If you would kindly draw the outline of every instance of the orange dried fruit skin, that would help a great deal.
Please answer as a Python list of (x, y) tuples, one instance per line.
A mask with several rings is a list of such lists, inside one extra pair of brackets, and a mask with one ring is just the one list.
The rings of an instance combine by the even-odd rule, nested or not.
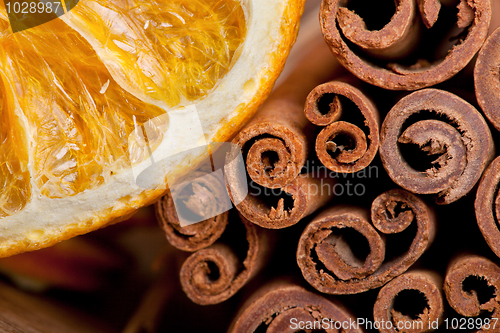
[[(183, 100), (193, 100), (204, 96), (228, 70), (234, 53), (243, 39), (245, 21), (242, 7), (236, 1), (218, 1), (212, 9), (203, 1), (194, 2), (175, 0), (159, 6), (158, 2), (148, 4), (116, 1), (87, 1), (73, 9), (75, 15), (92, 23), (92, 35), (104, 45), (103, 53), (113, 53), (113, 59), (103, 62), (88, 43), (76, 32), (58, 20), (8, 36), (1, 41), (5, 52), (0, 63), (6, 71), (6, 80), (17, 89), (13, 95), (26, 117), (30, 129), (36, 129), (34, 153), (34, 181), (42, 195), (54, 198), (71, 196), (104, 183), (112, 173), (129, 166), (131, 162), (128, 156), (136, 156), (134, 162), (140, 162), (147, 155), (140, 144), (131, 148), (142, 151), (129, 151), (129, 137), (133, 130), (145, 122), (166, 112), (160, 108), (147, 104), (143, 101), (121, 88), (110, 75), (103, 63), (119, 64), (121, 73), (129, 73), (128, 77), (141, 92), (146, 91), (147, 97), (164, 101), (170, 106), (178, 105)], [(145, 67), (153, 72), (148, 74)], [(114, 19), (118, 15), (122, 20)]]
[(143, 1), (94, 0), (83, 2), (68, 13), (64, 19), (83, 34), (96, 50), (115, 78), (128, 90), (148, 101), (154, 103), (165, 104), (170, 107), (206, 96), (229, 70), (236, 52), (244, 40), (246, 30), (244, 10), (240, 2), (233, 0), (216, 1), (200, 0)]

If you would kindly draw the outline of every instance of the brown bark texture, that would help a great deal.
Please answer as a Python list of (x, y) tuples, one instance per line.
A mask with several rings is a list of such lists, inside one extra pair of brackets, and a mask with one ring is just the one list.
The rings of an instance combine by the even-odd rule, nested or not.
[(488, 245), (499, 258), (500, 256), (500, 231), (498, 225), (498, 218), (500, 215), (500, 197), (498, 192), (500, 181), (500, 157), (497, 157), (489, 166), (485, 172), (481, 180), (476, 194), (475, 209), (477, 223)]
[[(444, 283), (444, 291), (449, 304), (458, 314), (468, 317), (476, 317), (485, 312), (490, 312), (489, 318), (500, 318), (500, 296), (497, 294), (500, 289), (500, 267), (488, 259), (477, 255), (460, 255), (449, 265)], [(489, 299), (485, 300), (478, 298), (481, 296), (475, 291), (471, 292), (465, 289), (465, 284), (468, 279), (479, 279), (485, 281), (488, 287), (493, 288), (493, 296)], [(474, 332), (500, 332), (500, 328), (496, 322), (491, 321), (491, 325), (487, 325), (490, 321), (484, 321), (483, 326)]]
[[(319, 322), (318, 324), (325, 320), (329, 323), (333, 323), (337, 322), (344, 323), (351, 321), (357, 322), (355, 318), (341, 306), (326, 299), (295, 284), (282, 280), (284, 281), (276, 281), (263, 287), (254, 294), (251, 299), (240, 313), (236, 317), (228, 332), (233, 333), (248, 333), (257, 331), (261, 332), (274, 333), (295, 332), (300, 330), (291, 328), (292, 319), (305, 322)], [(341, 331), (348, 333), (362, 333), (362, 329), (352, 327)], [(326, 332), (334, 332), (339, 331), (334, 329), (327, 329)]]
[[(388, 23), (384, 22), (381, 15), (386, 9), (390, 14), (391, 8), (378, 8), (379, 2), (373, 2), (371, 12), (365, 15), (378, 13), (378, 17), (361, 17), (348, 7), (351, 2), (339, 0), (324, 0), (322, 4), (320, 14), (321, 27), (326, 41), (339, 62), (356, 76), (369, 83), (386, 89), (397, 90), (413, 90), (435, 85), (452, 77), (467, 65), (478, 51), (486, 38), (492, 14), (490, 0), (461, 0), (456, 9), (446, 1), (424, 0), (395, 0), (395, 13)], [(442, 15), (444, 21), (454, 20), (455, 24), (449, 27), (440, 23)], [(439, 24), (440, 31), (431, 28)], [(440, 50), (443, 46), (447, 46), (445, 50)], [(440, 37), (443, 41), (435, 40)]]
[[(384, 321), (393, 323), (390, 325), (386, 325), (381, 329), (378, 330), (382, 333), (395, 333), (399, 331), (399, 327), (404, 328), (404, 332), (411, 333), (430, 332), (436, 330), (432, 327), (434, 322), (441, 323), (443, 318), (444, 307), (441, 293), (442, 283), (442, 278), (434, 272), (418, 270), (414, 270), (403, 274), (397, 277), (382, 287), (377, 297), (373, 310), (374, 320), (380, 322)], [(396, 307), (402, 304), (409, 308), (413, 304), (426, 303), (422, 310), (414, 310), (421, 313), (416, 313), (411, 316)]]
[[(228, 211), (201, 222), (185, 226), (180, 225), (173, 199), (169, 192), (155, 204), (155, 209), (158, 222), (164, 231), (167, 239), (172, 245), (181, 250), (192, 252), (205, 248), (211, 245), (221, 236), (225, 229), (228, 222)], [(191, 195), (196, 197), (196, 192)]]
[[(406, 271), (424, 252), (429, 246), (435, 236), (435, 218), (431, 209), (418, 197), (404, 190), (390, 190), (380, 195), (373, 201), (371, 209), (371, 219), (368, 212), (360, 208), (336, 206), (325, 210), (316, 217), (305, 229), (300, 238), (297, 251), (297, 262), (306, 281), (319, 291), (328, 294), (355, 294), (379, 287)], [(401, 233), (413, 223), (416, 223), (417, 230), (406, 252), (394, 254), (386, 253), (386, 235)], [(353, 250), (360, 246), (363, 242), (367, 242), (369, 249), (365, 259), (361, 258)], [(354, 244), (348, 233), (354, 234), (358, 237)]]
[(497, 28), (488, 38), (479, 53), (474, 70), (474, 81), (477, 100), (481, 108), (490, 122), (494, 125), (497, 130), (500, 130), (500, 28)]
[[(180, 280), (182, 288), (188, 297), (194, 302), (201, 305), (217, 304), (226, 300), (232, 296), (248, 282), (262, 267), (267, 259), (270, 242), (264, 230), (258, 227), (241, 217), (241, 222), (244, 226), (246, 239), (239, 242), (247, 244), (246, 255), (242, 263), (235, 251), (228, 245), (220, 242), (198, 251), (190, 255), (183, 264), (180, 271)], [(238, 221), (231, 221), (231, 223), (238, 223)]]
[[(226, 184), (230, 198), (242, 215), (250, 221), (265, 228), (278, 229), (291, 226), (327, 202), (329, 193), (319, 190), (324, 183), (332, 185), (333, 181), (320, 176), (307, 174), (299, 175), (313, 145), (314, 127), (309, 122), (303, 112), (303, 105), (308, 94), (315, 86), (328, 80), (337, 74), (341, 69), (322, 40), (316, 40), (311, 46), (311, 50), (306, 54), (283, 83), (274, 91), (258, 113), (232, 141), (231, 149), (227, 154), (225, 170)], [(231, 163), (241, 151), (245, 160), (246, 169), (250, 182), (242, 182), (241, 172), (236, 165)], [(267, 189), (281, 189), (282, 197), (275, 202), (263, 203), (273, 195)], [(292, 204), (285, 204), (289, 199)]]
[[(315, 149), (319, 160), (329, 169), (335, 172), (352, 173), (362, 170), (370, 164), (378, 151), (379, 141), (379, 131), (380, 123), (378, 111), (374, 103), (362, 91), (348, 83), (340, 81), (330, 81), (314, 88), (308, 95), (304, 110), (306, 116), (314, 125), (325, 126), (316, 138)], [(360, 112), (363, 119), (360, 123), (356, 124), (343, 120), (345, 114), (355, 112)], [(351, 101), (359, 110), (353, 110), (344, 105), (346, 100)]]
[(436, 201), (439, 205), (452, 203), (471, 191), (494, 154), (493, 140), (487, 124), (480, 114), (473, 106), (457, 96), (445, 91), (434, 89), (425, 89), (413, 93), (400, 100), (388, 113), (382, 125), (380, 140), (380, 154), (385, 170), (395, 183), (414, 193), (437, 195)]

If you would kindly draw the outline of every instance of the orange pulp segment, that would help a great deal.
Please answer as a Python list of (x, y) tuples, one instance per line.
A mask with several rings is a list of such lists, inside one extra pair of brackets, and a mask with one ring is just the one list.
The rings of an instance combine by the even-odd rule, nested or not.
[[(115, 173), (145, 159), (149, 155), (146, 143), (130, 139), (142, 124), (165, 113), (167, 109), (144, 102), (154, 100), (156, 105), (172, 106), (204, 97), (228, 71), (245, 33), (245, 23), (243, 9), (238, 1), (194, 1), (166, 0), (148, 3), (125, 1), (81, 1), (71, 12), (88, 21), (88, 31), (99, 40), (110, 39), (105, 44), (113, 55), (97, 53), (83, 36), (58, 19), (34, 28), (13, 34), (6, 24), (5, 8), (0, 9), (0, 44), (3, 52), (0, 56), (0, 74), (3, 87), (0, 96), (2, 127), (0, 137), (3, 143), (0, 164), (0, 184), (4, 185), (0, 198), (0, 216), (10, 215), (24, 207), (32, 193), (53, 198), (72, 196), (102, 184)], [(154, 147), (163, 139), (159, 135), (147, 144)], [(101, 6), (99, 11), (88, 11), (91, 6)], [(114, 75), (127, 78), (117, 83)], [(130, 31), (139, 32), (131, 38)], [(116, 63), (121, 71), (116, 71)], [(134, 48), (126, 47), (132, 43)]]
[(129, 91), (146, 101), (171, 107), (194, 100), (207, 95), (230, 69), (235, 54), (242, 43), (246, 34), (245, 15), (244, 9), (239, 1), (231, 0), (171, 0), (167, 1), (109, 0), (83, 0), (67, 14), (66, 22), (78, 29), (92, 45), (117, 81)]

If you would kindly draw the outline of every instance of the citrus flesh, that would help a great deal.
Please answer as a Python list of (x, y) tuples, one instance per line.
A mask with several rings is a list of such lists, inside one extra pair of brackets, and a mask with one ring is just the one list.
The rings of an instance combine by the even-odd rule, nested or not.
[[(97, 1), (80, 2), (62, 17), (30, 29), (12, 34), (5, 8), (0, 6), (0, 107), (2, 125), (0, 131), (2, 146), (0, 153), (0, 216), (4, 231), (0, 233), (0, 256), (36, 249), (100, 227), (114, 219), (130, 213), (162, 194), (167, 174), (151, 180), (158, 189), (144, 189), (134, 183), (129, 171), (147, 160), (152, 150), (161, 149), (165, 134), (174, 127), (183, 126), (170, 112), (195, 104), (205, 133), (203, 139), (222, 141), (230, 137), (257, 108), (269, 92), (282, 67), (295, 38), (303, 0), (272, 1), (247, 1), (169, 0), (144, 3), (139, 1)], [(171, 159), (168, 169), (170, 176), (187, 172), (206, 156), (206, 152), (187, 152)], [(155, 134), (145, 139), (137, 130), (147, 122)], [(173, 149), (182, 152), (182, 137)]]
[[(221, 0), (217, 1), (197, 0), (150, 1), (146, 2), (113, 0), (86, 1), (76, 7), (63, 18), (69, 25), (79, 31), (92, 45), (118, 82), (143, 100), (170, 107), (205, 96), (228, 71), (236, 51), (244, 40), (246, 29), (245, 14), (241, 3), (235, 0)], [(88, 29), (95, 26), (100, 29)]]

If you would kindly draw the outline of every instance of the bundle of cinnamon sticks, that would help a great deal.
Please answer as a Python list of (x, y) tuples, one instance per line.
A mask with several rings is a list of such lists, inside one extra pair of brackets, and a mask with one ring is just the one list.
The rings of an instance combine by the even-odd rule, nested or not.
[[(211, 313), (222, 321), (209, 327), (202, 322), (186, 324), (184, 331), (227, 332), (423, 332), (465, 329), (469, 332), (500, 332), (500, 264), (500, 195), (500, 158), (496, 158), (495, 144), (500, 142), (500, 32), (500, 0), (430, 0), (358, 1), (323, 0), (319, 12), (320, 35), (306, 29), (317, 21), (317, 10), (303, 23), (302, 32), (308, 41), (298, 41), (298, 58), (253, 119), (233, 138), (224, 171), (225, 189), (233, 203), (233, 210), (188, 227), (180, 227), (173, 198), (169, 194), (156, 204), (157, 217), (171, 244), (180, 250), (192, 252), (178, 271), (183, 292), (193, 302), (207, 307), (187, 307), (201, 313)], [(239, 153), (244, 157), (246, 181), (241, 181), (241, 171), (230, 163)], [(164, 311), (161, 328), (183, 327)], [(201, 197), (202, 192), (222, 190), (192, 186), (192, 198)], [(186, 196), (185, 202), (198, 202)]]

